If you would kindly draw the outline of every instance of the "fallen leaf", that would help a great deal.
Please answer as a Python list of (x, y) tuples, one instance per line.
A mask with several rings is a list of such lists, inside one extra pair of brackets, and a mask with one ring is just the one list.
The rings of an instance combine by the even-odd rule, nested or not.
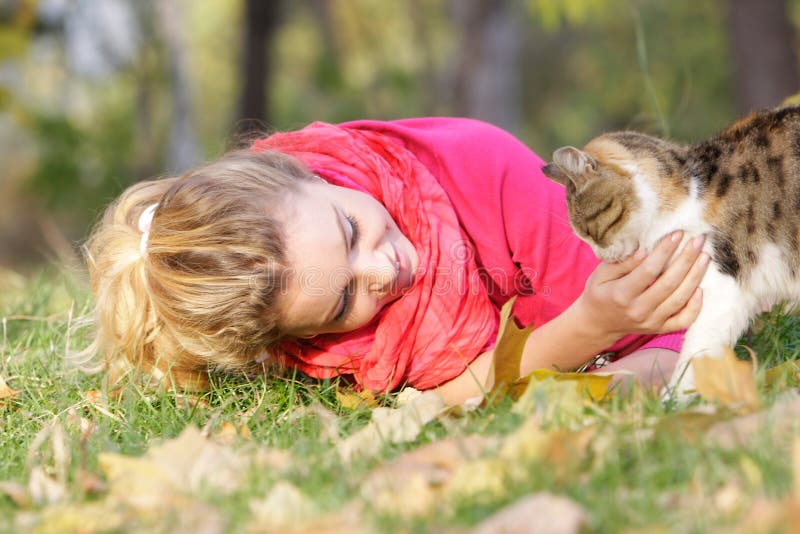
[[(491, 393), (506, 392), (520, 376), (520, 366), (524, 347), (528, 337), (533, 330), (533, 324), (521, 330), (517, 326), (512, 313), (516, 295), (506, 302), (500, 310), (500, 321), (497, 338), (494, 350), (492, 367), (490, 372), (493, 378), (492, 383)], [(488, 398), (496, 398), (497, 396), (489, 394)]]
[(426, 391), (404, 406), (394, 409), (378, 407), (372, 411), (372, 419), (366, 426), (337, 444), (337, 449), (343, 461), (348, 462), (358, 455), (375, 455), (385, 444), (394, 443), (403, 443), (416, 439), (423, 427), (445, 410), (444, 402), (435, 391)]
[(800, 394), (793, 390), (789, 390), (778, 397), (768, 409), (713, 424), (705, 433), (704, 440), (725, 448), (731, 448), (751, 445), (765, 432), (769, 432), (772, 440), (777, 444), (788, 442), (795, 434), (800, 423)]
[(613, 374), (562, 372), (545, 369), (539, 369), (533, 371), (513, 384), (509, 392), (511, 397), (517, 399), (522, 396), (532, 383), (540, 382), (550, 379), (559, 382), (565, 382), (571, 384), (585, 401), (598, 402), (604, 400), (610, 396), (609, 387), (613, 378)]
[(445, 489), (448, 496), (453, 500), (473, 499), (478, 498), (496, 499), (505, 495), (508, 490), (508, 471), (512, 466), (502, 459), (495, 457), (487, 457), (463, 464), (456, 469)]
[(253, 534), (260, 534), (264, 532), (280, 532), (280, 534), (372, 534), (376, 533), (368, 524), (362, 513), (361, 507), (356, 501), (352, 501), (334, 514), (325, 514), (302, 518), (292, 524), (287, 524), (277, 529), (267, 529), (254, 518), (245, 530)]
[(178, 437), (150, 449), (145, 457), (164, 470), (177, 486), (192, 491), (197, 491), (204, 485), (226, 494), (237, 489), (247, 470), (247, 463), (243, 457), (235, 452), (231, 448), (220, 445), (202, 436), (201, 432), (194, 426), (188, 426)]
[(228, 421), (224, 421), (217, 432), (212, 436), (217, 443), (224, 445), (232, 445), (235, 441), (238, 435), (238, 433), (235, 425)]
[(4, 403), (8, 402), (18, 397), (19, 392), (9, 387), (1, 375), (0, 377), (0, 406)]
[[(37, 504), (54, 504), (64, 499), (67, 494), (66, 486), (69, 461), (69, 453), (65, 441), (65, 434), (62, 426), (57, 422), (46, 426), (39, 431), (29, 447), (27, 457), (28, 479), (28, 493), (33, 502)], [(50, 447), (49, 453), (44, 446), (49, 443)]]
[(764, 377), (764, 384), (771, 387), (778, 384), (787, 382), (795, 384), (800, 380), (800, 366), (798, 366), (798, 362), (794, 360), (789, 360), (766, 370)]
[(31, 504), (31, 499), (24, 485), (15, 482), (7, 481), (0, 481), (0, 494), (4, 494), (9, 498), (19, 507), (29, 507)]
[(53, 504), (62, 501), (66, 495), (67, 491), (64, 483), (47, 474), (41, 466), (35, 466), (29, 471), (28, 486), (28, 493), (35, 504)]
[(748, 512), (743, 518), (738, 521), (735, 528), (720, 529), (718, 532), (738, 534), (759, 534), (790, 533), (797, 532), (796, 526), (800, 523), (800, 505), (795, 501), (772, 501), (762, 498), (750, 504)]
[(524, 482), (527, 472), (524, 466), (534, 462), (543, 462), (551, 466), (554, 474), (560, 478), (564, 478), (583, 463), (596, 432), (596, 426), (587, 426), (575, 431), (566, 429), (545, 430), (542, 426), (542, 418), (538, 414), (528, 418), (515, 432), (508, 435), (500, 447), (499, 456), (509, 468), (508, 479)]
[(588, 526), (588, 515), (584, 508), (569, 498), (548, 493), (539, 493), (523, 497), (498, 511), (475, 527), (471, 534), (569, 534), (581, 532)]
[(717, 402), (735, 411), (742, 412), (754, 411), (760, 407), (760, 399), (757, 392), (752, 362), (739, 360), (731, 348), (727, 348), (723, 357), (718, 359), (706, 357), (695, 358), (691, 360), (695, 377), (695, 388), (702, 398), (711, 402)]
[(175, 505), (179, 489), (175, 485), (171, 477), (157, 464), (144, 458), (137, 458), (111, 453), (99, 453), (98, 462), (107, 480), (109, 488), (109, 493), (108, 497), (111, 501), (121, 503), (131, 508), (138, 514), (159, 514)]
[(250, 531), (278, 531), (308, 520), (319, 513), (316, 504), (300, 490), (291, 483), (282, 480), (277, 482), (263, 499), (250, 501), (250, 509), (253, 514)]
[(342, 407), (353, 410), (365, 408), (374, 408), (378, 406), (378, 403), (373, 393), (368, 390), (363, 390), (359, 392), (349, 390), (343, 391), (338, 389), (336, 392), (336, 397), (338, 402)]
[(427, 444), (410, 451), (372, 471), (361, 485), (361, 497), (380, 513), (408, 518), (425, 515), (436, 507), (440, 501), (439, 494), (443, 488), (449, 481), (458, 467), (465, 463), (475, 459), (487, 449), (496, 447), (498, 439), (480, 436), (469, 436), (460, 438), (451, 438)]

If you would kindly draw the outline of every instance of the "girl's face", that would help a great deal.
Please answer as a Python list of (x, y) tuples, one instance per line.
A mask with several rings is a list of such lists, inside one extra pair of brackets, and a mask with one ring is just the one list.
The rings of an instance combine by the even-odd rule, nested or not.
[(401, 296), (413, 283), (419, 262), (414, 246), (401, 232), (383, 205), (368, 194), (320, 181), (301, 183), (299, 193), (291, 193), (284, 222), (290, 271), (281, 300), (283, 330), (290, 336), (305, 337), (323, 333), (352, 331), (368, 323), (385, 305)]

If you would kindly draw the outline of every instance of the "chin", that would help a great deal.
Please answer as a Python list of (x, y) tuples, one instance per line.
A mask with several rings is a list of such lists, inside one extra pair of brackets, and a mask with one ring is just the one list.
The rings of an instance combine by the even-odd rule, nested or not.
[(623, 261), (635, 253), (638, 248), (638, 242), (633, 241), (629, 242), (618, 242), (606, 247), (600, 247), (593, 245), (593, 249), (598, 258), (599, 258), (605, 262), (612, 263)]

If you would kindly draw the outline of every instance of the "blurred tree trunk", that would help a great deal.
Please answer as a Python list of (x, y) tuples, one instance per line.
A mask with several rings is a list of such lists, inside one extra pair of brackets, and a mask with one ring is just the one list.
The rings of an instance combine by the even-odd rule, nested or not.
[(244, 36), (241, 66), (242, 91), (240, 101), (239, 118), (236, 129), (242, 133), (251, 129), (252, 121), (270, 123), (270, 115), (268, 109), (272, 62), (270, 50), (279, 26), (283, 0), (246, 0), (244, 18)]
[(517, 133), (521, 122), (521, 76), (522, 29), (519, 22), (522, 18), (520, 3), (513, 0), (451, 0), (450, 7), (457, 25), (460, 29), (460, 45), (450, 85), (455, 114), (468, 116), (484, 120)]
[(798, 72), (798, 60), (795, 51), (796, 35), (789, 19), (785, 0), (729, 0), (728, 9), (728, 24), (737, 93), (738, 110), (742, 115), (752, 110), (778, 105), (784, 98), (800, 91), (800, 76)]
[(155, 3), (158, 27), (167, 50), (167, 63), (170, 80), (170, 94), (172, 118), (166, 162), (167, 172), (180, 173), (196, 165), (201, 160), (201, 153), (194, 129), (191, 113), (191, 94), (186, 57), (186, 48), (184, 38), (182, 14), (176, 0), (160, 0)]

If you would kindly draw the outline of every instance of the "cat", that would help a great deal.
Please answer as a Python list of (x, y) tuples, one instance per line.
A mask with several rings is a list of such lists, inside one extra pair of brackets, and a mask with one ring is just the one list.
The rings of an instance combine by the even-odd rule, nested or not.
[(683, 246), (694, 236), (706, 234), (703, 250), (711, 256), (711, 262), (702, 281), (703, 303), (696, 321), (689, 327), (677, 365), (663, 393), (666, 398), (688, 399), (695, 387), (691, 359), (697, 356), (723, 357), (726, 347), (733, 346), (755, 315), (784, 300), (800, 301), (800, 105), (751, 113), (710, 139), (688, 146), (637, 132), (626, 131), (603, 134), (591, 140), (582, 150), (567, 146), (554, 151), (553, 162), (542, 167), (545, 175), (565, 186), (570, 223), (576, 234), (590, 245), (598, 257), (607, 262), (620, 261), (641, 248), (650, 251), (661, 237), (675, 230), (684, 230)]

